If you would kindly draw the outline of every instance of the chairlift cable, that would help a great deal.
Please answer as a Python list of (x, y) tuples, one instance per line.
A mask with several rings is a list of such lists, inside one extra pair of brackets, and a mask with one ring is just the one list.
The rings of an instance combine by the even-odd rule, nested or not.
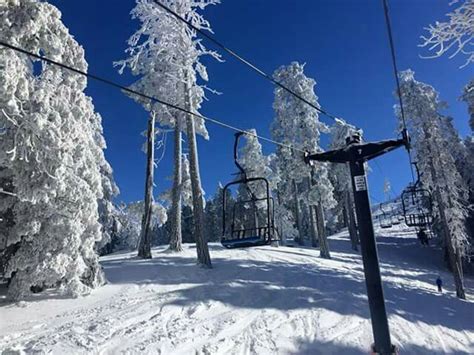
[[(389, 12), (388, 0), (382, 0), (383, 5), (384, 9), (385, 21), (387, 29), (388, 36), (391, 53), (391, 57), (393, 68), (397, 89), (397, 94), (399, 99), (400, 111), (402, 119), (403, 129), (407, 131), (406, 119), (405, 114), (402, 96), (400, 83), (398, 75), (398, 67), (397, 65), (395, 47), (393, 37), (392, 29)], [(412, 179), (413, 182), (415, 182), (415, 178), (413, 169), (412, 164), (413, 163), (410, 146), (408, 144), (406, 148), (408, 154)]]
[(208, 117), (202, 115), (176, 105), (167, 102), (153, 96), (148, 95), (133, 89), (127, 87), (110, 80), (97, 75), (85, 72), (73, 67), (46, 57), (26, 50), (0, 40), (0, 45), (4, 47), (24, 54), (62, 68), (91, 79), (119, 89), (133, 95), (141, 97), (188, 114), (231, 130), (244, 133), (247, 135), (255, 136), (261, 140), (279, 146), (303, 153), (307, 151), (293, 145), (285, 144), (271, 139), (245, 130), (215, 119)]
[(335, 121), (336, 122), (340, 122), (343, 120), (314, 104), (273, 78), (272, 76), (265, 72), (254, 64), (240, 55), (201, 29), (194, 25), (189, 21), (157, 0), (153, 0), (154, 3), (173, 16), (180, 21), (181, 21), (204, 37), (229, 54), (258, 74), (289, 93), (296, 98), (310, 106), (318, 112)]

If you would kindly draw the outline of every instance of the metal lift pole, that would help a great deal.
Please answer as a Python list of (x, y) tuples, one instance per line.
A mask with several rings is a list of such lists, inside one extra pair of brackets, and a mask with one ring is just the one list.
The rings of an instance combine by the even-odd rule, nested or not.
[(390, 140), (373, 143), (361, 143), (361, 138), (358, 133), (347, 139), (347, 146), (342, 149), (314, 154), (305, 154), (305, 160), (308, 164), (312, 161), (326, 161), (338, 163), (349, 163), (350, 167), (354, 198), (356, 208), (365, 278), (374, 339), (374, 350), (377, 354), (386, 355), (394, 354), (395, 350), (391, 343), (388, 321), (386, 311), (377, 250), (372, 220), (366, 174), (364, 165), (369, 160), (384, 154), (399, 147), (408, 145), (408, 138), (405, 131), (401, 140)]
[(368, 298), (372, 324), (375, 348), (376, 352), (382, 354), (393, 354), (392, 349), (388, 321), (386, 311), (377, 250), (371, 213), (366, 174), (363, 160), (352, 160), (350, 163), (350, 168), (356, 212), (359, 229), (360, 241), (360, 246), (362, 257)]

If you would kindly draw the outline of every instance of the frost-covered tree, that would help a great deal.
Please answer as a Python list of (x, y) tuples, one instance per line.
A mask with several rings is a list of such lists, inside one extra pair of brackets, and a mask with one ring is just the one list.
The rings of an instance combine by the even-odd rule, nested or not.
[[(269, 166), (269, 158), (263, 155), (262, 147), (258, 139), (256, 129), (249, 129), (245, 135), (245, 145), (240, 149), (239, 158), (239, 163), (243, 168), (246, 174), (247, 178), (252, 178), (261, 177), (269, 179), (272, 172)], [(266, 198), (266, 185), (260, 181), (257, 182), (251, 182), (246, 185), (241, 185), (238, 192), (238, 198), (247, 201), (254, 199), (262, 199)], [(259, 211), (266, 208), (266, 203), (263, 201), (257, 201), (251, 209), (254, 211), (257, 222)]]
[[(101, 181), (103, 196), (98, 201), (99, 221), (102, 227), (102, 237), (100, 241), (96, 243), (96, 247), (100, 254), (105, 253), (107, 248), (105, 248), (112, 240), (112, 235), (116, 226), (116, 208), (112, 200), (119, 194), (119, 189), (113, 177), (113, 171), (109, 163), (104, 160), (104, 165), (100, 167), (101, 175)], [(102, 127), (97, 127), (101, 129), (97, 132), (102, 132)], [(102, 138), (102, 134), (97, 138)]]
[(434, 25), (429, 25), (429, 27), (425, 28), (428, 33), (426, 36), (421, 36), (423, 43), (419, 46), (425, 47), (434, 52), (434, 55), (427, 58), (436, 58), (450, 52), (449, 59), (460, 53), (467, 56), (466, 63), (462, 66), (466, 66), (474, 61), (474, 0), (452, 0), (451, 5), (457, 4), (458, 6), (455, 10), (447, 14), (448, 19), (443, 22), (436, 21)]
[[(10, 279), (9, 296), (14, 299), (23, 298), (33, 291), (39, 291), (48, 287), (59, 287), (63, 293), (74, 295), (87, 293), (90, 289), (104, 283), (104, 278), (94, 246), (102, 237), (98, 211), (98, 200), (104, 199), (101, 168), (107, 165), (103, 153), (105, 146), (102, 136), (100, 116), (95, 113), (91, 99), (84, 94), (87, 83), (86, 78), (75, 73), (46, 63), (41, 63), (8, 49), (1, 49), (0, 54), (0, 125), (2, 132), (0, 143), (0, 163), (2, 179), (6, 179), (14, 195), (6, 204), (2, 202), (0, 215), (9, 209), (13, 212), (14, 225), (8, 230), (7, 248), (14, 250), (8, 257), (5, 275)], [(53, 6), (45, 2), (33, 0), (0, 1), (0, 36), (2, 40), (84, 71), (88, 69), (82, 47), (77, 43), (62, 22), (60, 12)]]
[[(155, 96), (165, 101), (178, 106), (183, 104), (182, 94), (178, 94), (180, 86), (183, 89), (182, 77), (178, 68), (172, 64), (172, 58), (176, 55), (176, 51), (172, 51), (179, 37), (175, 29), (177, 25), (176, 21), (158, 9), (157, 5), (145, 0), (137, 2), (131, 13), (133, 18), (138, 19), (141, 23), (141, 27), (128, 39), (127, 59), (115, 63), (113, 64), (120, 67), (120, 74), (127, 66), (132, 74), (140, 78), (130, 88), (151, 96)], [(139, 256), (147, 258), (151, 257), (151, 228), (149, 215), (151, 211), (150, 207), (153, 195), (153, 188), (155, 123), (175, 128), (175, 169), (174, 190), (178, 196), (178, 200), (172, 200), (180, 206), (173, 206), (174, 215), (171, 220), (176, 222), (173, 227), (175, 238), (181, 240), (181, 210), (180, 201), (182, 140), (181, 136), (182, 124), (182, 114), (175, 112), (171, 112), (167, 106), (154, 103), (136, 96), (131, 96), (137, 101), (142, 104), (149, 113), (147, 133), (147, 169), (145, 195), (145, 213), (143, 217), (142, 235), (144, 239), (138, 250)]]
[(404, 104), (407, 123), (412, 139), (414, 155), (419, 165), (423, 184), (433, 191), (435, 204), (438, 212), (439, 219), (443, 229), (444, 243), (447, 252), (449, 265), (453, 273), (456, 289), (456, 293), (459, 298), (465, 298), (462, 267), (462, 260), (466, 255), (469, 246), (465, 226), (467, 212), (466, 205), (468, 198), (468, 189), (457, 168), (456, 163), (445, 136), (445, 125), (440, 111), (443, 107), (438, 94), (432, 86), (415, 80), (413, 71), (407, 70), (399, 74), (400, 78), (402, 98)]
[[(304, 195), (307, 199), (308, 206), (311, 220), (316, 219), (316, 225), (319, 242), (320, 254), (322, 258), (330, 258), (329, 244), (328, 244), (326, 232), (326, 219), (325, 215), (326, 211), (336, 206), (336, 201), (334, 198), (334, 188), (329, 178), (329, 171), (327, 162), (314, 165), (310, 174), (309, 183), (309, 191)], [(313, 210), (313, 217), (311, 216), (311, 210)]]
[[(126, 204), (122, 203), (116, 208), (115, 217), (117, 225), (113, 241), (113, 251), (120, 250), (133, 250), (137, 249), (140, 240), (141, 228), (144, 211), (144, 201), (137, 201)], [(151, 219), (150, 223), (153, 229), (157, 229), (162, 226), (167, 222), (167, 213), (165, 208), (159, 203), (154, 203), (152, 208)]]
[(385, 177), (384, 182), (383, 189), (386, 201), (387, 200), (389, 200), (391, 195), (391, 185), (390, 181), (386, 178)]
[(279, 167), (277, 154), (272, 153), (269, 157), (269, 166), (271, 173), (269, 180), (274, 199), (274, 212), (275, 226), (282, 244), (285, 245), (288, 239), (297, 240), (298, 236), (298, 230), (296, 229), (296, 225), (294, 215), (284, 202), (285, 202), (280, 192), (279, 187), (282, 182)]
[[(331, 176), (335, 190), (335, 197), (337, 202), (338, 210), (343, 214), (343, 218), (348, 228), (352, 249), (357, 250), (358, 241), (359, 239), (357, 230), (351, 178), (349, 167), (347, 164), (333, 164), (331, 168)], [(338, 121), (331, 128), (331, 138), (330, 149), (333, 150), (342, 148), (347, 146), (346, 139), (357, 132), (361, 134), (363, 133), (355, 127), (342, 121)]]
[(469, 124), (471, 128), (472, 133), (474, 134), (474, 79), (473, 79), (464, 87), (463, 92), (461, 99), (468, 105), (468, 112), (470, 117), (469, 122)]
[[(275, 116), (271, 129), (273, 139), (279, 141), (288, 146), (279, 146), (276, 153), (281, 177), (280, 191), (284, 200), (288, 203), (292, 201), (294, 205), (295, 217), (299, 233), (299, 242), (303, 242), (304, 235), (301, 218), (302, 214), (301, 207), (309, 212), (311, 206), (316, 206), (317, 210), (331, 207), (334, 202), (332, 195), (333, 188), (328, 178), (327, 165), (323, 163), (319, 164), (313, 169), (305, 164), (300, 150), (316, 151), (321, 150), (319, 146), (321, 131), (328, 132), (327, 127), (319, 121), (318, 112), (308, 105), (278, 86), (275, 90), (275, 97), (273, 107), (275, 112)], [(304, 74), (304, 65), (293, 62), (287, 66), (283, 66), (276, 70), (273, 76), (275, 80), (281, 83), (315, 105), (319, 106), (317, 97), (314, 91), (315, 81)], [(327, 245), (325, 236), (324, 215), (323, 209), (315, 214), (319, 216), (318, 233), (321, 243), (321, 237), (324, 242), (320, 247), (322, 256), (329, 256), (325, 249)], [(309, 178), (311, 174), (315, 176), (314, 180)], [(305, 186), (309, 191), (301, 190)], [(314, 184), (307, 182), (313, 180)], [(297, 149), (291, 148), (292, 144)]]
[[(465, 87), (461, 98), (468, 106), (468, 112), (470, 117), (469, 122), (471, 129), (471, 134), (465, 138), (464, 142), (467, 152), (467, 161), (474, 165), (474, 158), (474, 78)], [(471, 199), (474, 203), (474, 187), (473, 189), (474, 181), (474, 169), (472, 169), (469, 177), (468, 177), (471, 194), (472, 198)]]
[[(471, 134), (465, 137), (465, 138), (461, 143), (457, 133), (454, 129), (452, 124), (448, 124), (447, 132), (451, 132), (449, 140), (456, 143), (454, 148), (456, 149), (458, 158), (457, 161), (458, 167), (469, 189), (469, 202), (470, 206), (474, 206), (474, 80), (472, 80), (464, 87), (461, 99), (468, 105), (469, 122), (471, 129)], [(471, 207), (467, 224), (470, 238), (471, 255), (474, 242), (474, 208)], [(472, 257), (470, 262), (473, 262)]]
[[(223, 187), (221, 183), (219, 183), (216, 191), (213, 197), (206, 202), (205, 212), (206, 232), (208, 236), (209, 241), (218, 241), (221, 239), (223, 230), (223, 202), (224, 192)], [(234, 203), (234, 199), (230, 191), (226, 190), (226, 217), (229, 221), (232, 217), (232, 207)]]
[[(130, 67), (133, 73), (142, 77), (133, 87), (140, 91), (159, 97), (163, 100), (184, 108), (192, 112), (197, 112), (204, 98), (204, 86), (197, 83), (199, 77), (206, 82), (208, 78), (205, 66), (199, 61), (202, 56), (207, 55), (219, 59), (217, 53), (207, 50), (197, 38), (195, 31), (179, 21), (151, 0), (137, 0), (137, 4), (131, 15), (141, 21), (141, 27), (129, 40), (129, 59), (120, 63)], [(146, 102), (145, 105), (156, 112), (162, 124), (175, 127), (175, 165), (173, 189), (173, 206), (171, 248), (180, 249), (180, 236), (182, 169), (181, 163), (182, 147), (181, 131), (185, 131), (188, 137), (190, 152), (190, 169), (192, 181), (193, 201), (194, 206), (196, 239), (199, 263), (206, 266), (211, 266), (207, 243), (202, 230), (203, 224), (203, 196), (200, 180), (197, 153), (196, 132), (208, 139), (208, 135), (203, 120), (191, 115), (186, 115), (162, 105)], [(209, 24), (196, 10), (202, 10), (209, 5), (217, 4), (218, 0), (203, 1), (177, 0), (166, 0), (162, 3), (170, 8), (202, 30), (211, 30)]]
[(178, 204), (176, 201), (176, 190), (174, 186), (171, 190), (166, 191), (162, 194), (162, 198), (166, 201), (171, 202), (171, 216), (175, 219), (171, 220), (170, 247), (170, 251), (178, 251), (182, 250), (182, 240), (183, 242), (182, 233), (182, 218), (180, 217), (178, 219), (180, 223), (179, 232), (178, 234), (175, 225), (177, 221), (176, 216), (177, 215), (173, 208), (178, 208), (182, 209), (178, 216), (182, 215), (183, 207), (187, 207), (193, 209), (191, 178), (190, 174), (189, 161), (186, 154), (182, 154), (182, 157), (180, 165), (181, 166), (180, 170), (182, 171), (180, 179), (181, 183), (179, 194), (180, 196)]
[(461, 175), (466, 185), (470, 190), (474, 191), (474, 160), (470, 159), (468, 147), (459, 134), (454, 126), (452, 117), (441, 117), (442, 133), (446, 142), (446, 147), (451, 153), (458, 171)]

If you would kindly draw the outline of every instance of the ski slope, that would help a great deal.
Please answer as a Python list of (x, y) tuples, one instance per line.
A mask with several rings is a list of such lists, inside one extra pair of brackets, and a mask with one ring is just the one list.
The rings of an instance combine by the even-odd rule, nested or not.
[[(39, 295), (28, 302), (0, 305), (0, 350), (6, 353), (99, 354), (138, 353), (169, 354), (367, 354), (372, 337), (360, 255), (351, 251), (346, 233), (341, 233), (330, 238), (332, 260), (319, 259), (317, 250), (309, 248), (261, 247), (251, 249), (227, 250), (217, 245), (210, 245), (215, 269), (205, 270), (195, 266), (195, 247), (187, 245), (183, 254), (168, 254), (164, 247), (155, 248), (153, 260), (134, 259), (134, 253), (120, 253), (104, 257), (101, 261), (110, 283), (87, 297), (76, 299)], [(461, 301), (455, 297), (452, 279), (446, 270), (439, 270), (440, 250), (420, 246), (414, 236), (400, 228), (378, 231), (378, 242), (392, 338), (403, 354), (474, 354), (474, 279), (465, 278), (470, 301)], [(433, 283), (439, 273), (443, 279), (447, 290), (444, 294), (438, 294)]]

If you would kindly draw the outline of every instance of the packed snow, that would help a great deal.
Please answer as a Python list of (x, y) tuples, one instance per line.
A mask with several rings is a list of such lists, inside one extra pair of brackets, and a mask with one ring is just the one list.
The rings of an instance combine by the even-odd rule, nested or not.
[[(120, 353), (199, 354), (367, 354), (372, 338), (361, 258), (351, 247), (346, 231), (329, 238), (332, 259), (321, 259), (317, 249), (302, 247), (264, 247), (228, 250), (217, 244), (210, 244), (215, 269), (209, 270), (196, 267), (194, 245), (186, 245), (183, 253), (168, 253), (165, 247), (153, 248), (153, 260), (137, 260), (134, 252), (118, 253), (100, 258), (109, 284), (96, 290), (88, 297), (69, 299), (41, 293), (32, 299), (13, 304), (4, 303), (0, 309), (0, 352), (78, 354), (85, 353), (115, 354)], [(474, 353), (474, 298), (465, 301), (456, 298), (452, 275), (438, 267), (442, 252), (434, 247), (422, 247), (412, 233), (398, 226), (388, 230), (378, 230), (378, 243), (388, 312), (393, 341), (404, 354)], [(441, 294), (436, 291), (435, 280), (438, 275), (442, 277), (446, 291)], [(474, 294), (474, 279), (466, 277), (466, 288), (468, 295)]]

